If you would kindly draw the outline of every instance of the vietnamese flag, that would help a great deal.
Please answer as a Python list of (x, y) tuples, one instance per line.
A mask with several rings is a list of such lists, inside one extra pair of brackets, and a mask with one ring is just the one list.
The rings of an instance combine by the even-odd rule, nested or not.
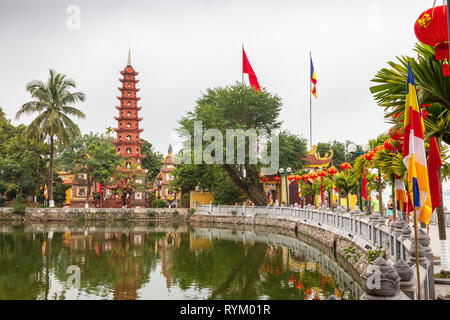
[(256, 91), (261, 91), (261, 89), (257, 79), (256, 75), (253, 70), (249, 62), (244, 49), (242, 49), (243, 51), (243, 73), (247, 73), (249, 75), (249, 79), (250, 85)]
[(441, 196), (439, 182), (439, 171), (438, 171), (442, 164), (442, 161), (436, 139), (435, 137), (431, 137), (429, 143), (428, 169), (429, 182), (431, 198), (432, 206), (432, 213), (440, 204), (441, 200)]

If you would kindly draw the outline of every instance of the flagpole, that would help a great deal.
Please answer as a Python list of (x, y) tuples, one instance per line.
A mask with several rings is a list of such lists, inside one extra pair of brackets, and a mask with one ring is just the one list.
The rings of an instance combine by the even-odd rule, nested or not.
[(244, 84), (244, 71), (243, 73), (244, 65), (244, 47), (242, 42), (242, 84)]
[(419, 259), (418, 252), (418, 234), (417, 221), (417, 217), (416, 208), (414, 204), (413, 205), (414, 220), (415, 240), (415, 254), (416, 264), (417, 280), (418, 296), (418, 300), (421, 300), (421, 292), (420, 273)]
[(310, 150), (312, 150), (312, 85), (311, 76), (312, 68), (311, 63), (312, 59), (311, 50), (310, 52), (310, 73), (309, 80), (310, 88), (309, 92), (310, 96)]

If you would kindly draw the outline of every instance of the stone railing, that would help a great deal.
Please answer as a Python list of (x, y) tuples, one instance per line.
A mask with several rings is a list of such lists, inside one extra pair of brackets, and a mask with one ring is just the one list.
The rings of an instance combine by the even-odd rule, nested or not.
[[(378, 214), (367, 216), (357, 208), (348, 214), (344, 208), (340, 207), (332, 211), (325, 207), (316, 210), (311, 205), (304, 208), (296, 206), (287, 207), (273, 206), (218, 205), (214, 205), (212, 203), (199, 205), (194, 203), (195, 214), (218, 216), (226, 216), (265, 217), (273, 219), (288, 220), (326, 230), (352, 241), (356, 245), (366, 250), (384, 250), (386, 259), (381, 258), (372, 262), (361, 276), (362, 281), (365, 292), (361, 299), (418, 299), (417, 273), (415, 265), (415, 251), (413, 229), (401, 218), (391, 223), (390, 229), (386, 224), (386, 220)], [(435, 299), (433, 256), (430, 246), (430, 238), (423, 229), (419, 229), (418, 239), (419, 267), (422, 299)], [(366, 283), (377, 279), (382, 279), (373, 285)], [(370, 272), (374, 277), (367, 276)], [(377, 288), (377, 284), (382, 286)]]

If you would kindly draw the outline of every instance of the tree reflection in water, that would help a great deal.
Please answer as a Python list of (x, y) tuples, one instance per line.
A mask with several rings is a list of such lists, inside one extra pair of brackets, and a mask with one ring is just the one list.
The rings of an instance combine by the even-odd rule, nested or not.
[[(207, 290), (207, 299), (324, 299), (344, 288), (337, 288), (334, 279), (320, 270), (320, 265), (306, 261), (302, 253), (296, 256), (286, 247), (277, 247), (261, 242), (251, 243), (194, 237), (192, 230), (184, 226), (162, 226), (153, 224), (101, 226), (91, 227), (80, 223), (74, 226), (8, 226), (0, 231), (0, 299), (114, 299), (123, 300), (146, 299), (146, 291), (140, 289), (149, 288), (160, 293), (159, 299), (166, 299), (170, 291), (178, 292), (184, 298), (186, 293)], [(81, 288), (77, 289), (67, 283), (70, 275), (66, 272), (70, 265), (79, 266), (81, 274)], [(151, 281), (155, 277), (164, 277), (165, 287), (155, 287), (162, 285)], [(48, 233), (50, 227), (55, 230)]]

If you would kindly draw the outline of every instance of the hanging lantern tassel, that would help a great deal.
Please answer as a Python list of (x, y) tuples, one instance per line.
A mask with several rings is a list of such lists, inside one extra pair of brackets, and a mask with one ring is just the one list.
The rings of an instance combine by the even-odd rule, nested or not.
[(450, 75), (450, 69), (449, 64), (446, 58), (443, 63), (443, 76), (445, 77), (449, 77)]

